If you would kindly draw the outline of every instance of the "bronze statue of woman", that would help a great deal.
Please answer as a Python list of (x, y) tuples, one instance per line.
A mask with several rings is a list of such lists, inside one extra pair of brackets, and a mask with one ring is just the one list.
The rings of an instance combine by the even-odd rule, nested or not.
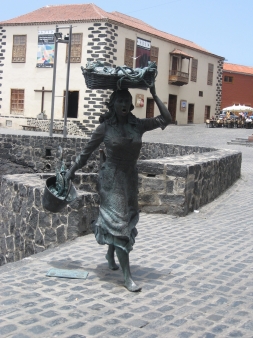
[(102, 245), (107, 244), (108, 246), (106, 257), (110, 269), (115, 270), (119, 268), (115, 261), (114, 255), (115, 251), (124, 275), (124, 286), (130, 291), (140, 291), (141, 289), (133, 280), (130, 270), (129, 259), (129, 253), (133, 248), (137, 234), (136, 226), (139, 220), (138, 197), (138, 174), (136, 166), (142, 144), (142, 135), (146, 132), (158, 128), (164, 129), (171, 121), (171, 116), (168, 110), (156, 94), (155, 85), (149, 89), (160, 112), (159, 116), (152, 118), (138, 119), (130, 112), (133, 110), (132, 97), (128, 90), (118, 90), (113, 92), (107, 105), (108, 112), (100, 116), (100, 124), (92, 134), (91, 138), (66, 175), (66, 179), (73, 179), (75, 171), (83, 167), (94, 150), (104, 141), (106, 152), (106, 157), (104, 162), (101, 167), (99, 174), (99, 183), (100, 205), (98, 218), (93, 225), (93, 229), (97, 242)]

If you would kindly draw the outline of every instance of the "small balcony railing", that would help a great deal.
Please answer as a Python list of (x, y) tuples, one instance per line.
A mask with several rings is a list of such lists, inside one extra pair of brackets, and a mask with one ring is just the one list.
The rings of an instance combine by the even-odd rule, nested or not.
[(170, 70), (169, 73), (169, 84), (178, 85), (176, 86), (181, 86), (187, 84), (188, 84), (189, 80), (189, 73), (182, 72), (177, 70)]

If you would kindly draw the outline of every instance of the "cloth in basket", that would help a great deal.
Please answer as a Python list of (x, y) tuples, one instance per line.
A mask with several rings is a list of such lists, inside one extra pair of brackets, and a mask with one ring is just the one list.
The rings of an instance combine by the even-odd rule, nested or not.
[(132, 68), (125, 66), (115, 68), (106, 66), (100, 61), (86, 63), (86, 68), (81, 67), (83, 75), (85, 79), (86, 84), (89, 89), (110, 89), (114, 90), (118, 89), (137, 88), (141, 88), (145, 89), (149, 88), (153, 86), (157, 75), (157, 67), (155, 62), (148, 62), (148, 66), (143, 68)]

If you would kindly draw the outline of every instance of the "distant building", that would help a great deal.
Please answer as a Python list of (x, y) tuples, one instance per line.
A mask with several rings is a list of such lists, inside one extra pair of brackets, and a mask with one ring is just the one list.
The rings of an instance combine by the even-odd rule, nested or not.
[[(81, 123), (90, 129), (94, 129), (98, 123), (99, 116), (105, 108), (104, 104), (111, 92), (107, 90), (89, 90), (86, 86), (80, 69), (80, 65), (85, 66), (88, 61), (100, 60), (111, 66), (121, 66), (125, 64), (130, 67), (144, 66), (148, 60), (156, 61), (158, 68), (158, 75), (156, 83), (157, 92), (162, 100), (170, 110), (173, 118), (178, 124), (197, 123), (203, 123), (210, 116), (220, 111), (222, 85), (222, 73), (224, 58), (208, 51), (192, 42), (158, 30), (138, 19), (116, 12), (109, 13), (93, 4), (47, 6), (30, 13), (0, 23), (0, 117), (2, 126), (11, 125), (17, 128), (21, 125), (27, 123), (27, 118), (36, 118), (43, 109), (50, 120), (54, 53), (54, 32), (57, 25), (62, 26), (73, 25), (73, 36), (71, 48), (71, 56), (68, 121), (73, 121)], [(67, 51), (66, 44), (58, 44), (55, 110), (55, 118), (62, 122), (63, 116), (67, 61)], [(158, 112), (149, 90), (135, 89), (131, 91), (135, 108), (134, 113), (141, 118), (155, 116)], [(59, 30), (64, 34), (68, 32), (65, 28)]]
[(224, 63), (223, 68), (223, 72), (222, 95), (222, 99), (221, 108), (229, 107), (235, 104), (239, 104), (253, 107), (253, 67), (239, 65), (227, 63)]

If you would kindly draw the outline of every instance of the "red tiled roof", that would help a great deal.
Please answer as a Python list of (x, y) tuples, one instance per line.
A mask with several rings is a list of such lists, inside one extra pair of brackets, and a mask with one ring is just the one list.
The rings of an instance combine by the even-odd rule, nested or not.
[(107, 13), (110, 15), (110, 19), (113, 20), (117, 21), (127, 26), (132, 27), (136, 29), (141, 30), (147, 33), (173, 42), (179, 44), (208, 53), (210, 53), (210, 52), (194, 43), (190, 41), (159, 30), (158, 30), (142, 21), (121, 13), (117, 12), (113, 12), (111, 13)]
[(53, 5), (47, 6), (21, 16), (1, 22), (0, 25), (27, 25), (57, 23), (63, 23), (86, 22), (95, 20), (112, 21), (116, 24), (126, 26), (146, 33), (171, 42), (216, 56), (221, 57), (211, 53), (205, 49), (190, 41), (159, 30), (140, 20), (118, 12), (114, 12), (110, 13), (105, 11), (93, 4), (77, 4), (73, 5)]
[(74, 5), (52, 5), (46, 6), (34, 11), (17, 17), (0, 23), (4, 25), (23, 25), (39, 23), (45, 23), (70, 22), (74, 22), (90, 20), (97, 20), (104, 19), (108, 17), (108, 13), (93, 4), (78, 4)]
[(253, 67), (246, 66), (234, 64), (226, 63), (224, 63), (223, 66), (223, 70), (226, 71), (230, 72), (241, 73), (246, 74), (253, 75)]
[(194, 57), (188, 54), (183, 52), (183, 51), (179, 49), (175, 49), (171, 52), (170, 53), (170, 54), (175, 55), (179, 55), (183, 57), (184, 58), (189, 58), (187, 59), (192, 58)]

